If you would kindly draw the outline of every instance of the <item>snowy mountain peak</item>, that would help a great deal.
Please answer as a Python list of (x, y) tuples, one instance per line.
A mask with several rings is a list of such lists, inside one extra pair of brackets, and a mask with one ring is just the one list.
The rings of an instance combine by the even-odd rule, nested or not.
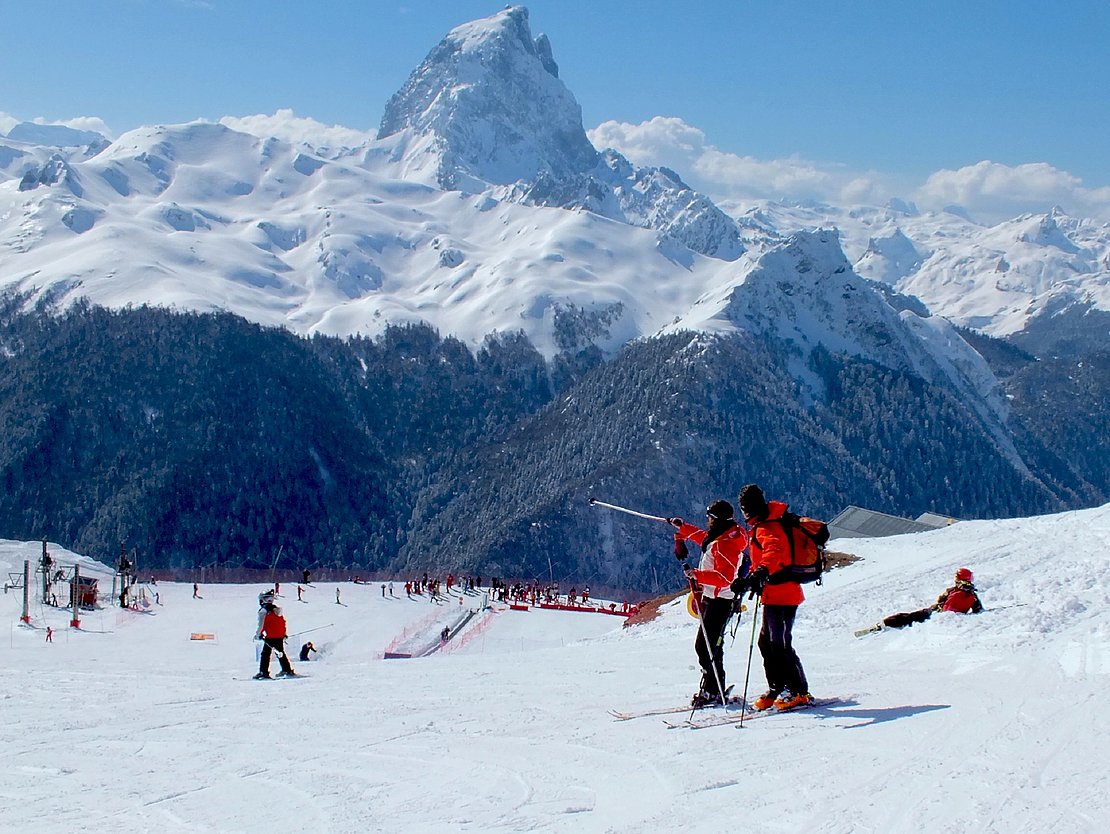
[(40, 124), (32, 122), (22, 122), (12, 127), (5, 136), (9, 139), (29, 144), (40, 145), (63, 148), (85, 146), (102, 146), (107, 144), (107, 138), (93, 131), (80, 130), (57, 124)]
[(532, 38), (527, 9), (514, 5), (488, 18), (456, 26), (431, 52), (387, 104), (377, 138), (406, 134), (400, 156), (424, 156), (423, 169), (433, 169), (436, 183), (443, 187), (477, 191), (472, 182), (507, 185), (546, 173), (560, 179), (587, 171), (595, 165), (598, 155), (585, 134), (578, 102), (558, 77), (558, 69), (547, 37)]
[(738, 328), (791, 347), (789, 365), (795, 377), (815, 390), (822, 388), (808, 360), (818, 345), (833, 354), (843, 353), (911, 374), (959, 393), (977, 409), (1008, 454), (1018, 463), (1017, 453), (1004, 442), (1001, 426), (1007, 412), (996, 379), (980, 355), (962, 340), (947, 321), (937, 318), (922, 318), (910, 311), (895, 311), (871, 285), (852, 270), (841, 247), (839, 234), (831, 229), (797, 233), (761, 255), (729, 295), (721, 313)]
[(887, 234), (871, 237), (864, 255), (857, 261), (855, 268), (862, 275), (866, 275), (889, 284), (894, 284), (919, 267), (923, 259), (913, 243), (900, 228), (896, 227)]

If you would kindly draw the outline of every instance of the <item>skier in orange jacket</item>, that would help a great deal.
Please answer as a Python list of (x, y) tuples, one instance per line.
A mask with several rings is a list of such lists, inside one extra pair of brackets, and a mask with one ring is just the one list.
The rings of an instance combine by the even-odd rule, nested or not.
[(739, 500), (742, 511), (750, 527), (752, 570), (748, 577), (734, 582), (732, 588), (738, 593), (748, 590), (752, 596), (759, 595), (763, 612), (763, 619), (758, 641), (769, 689), (754, 701), (752, 706), (757, 710), (764, 710), (774, 706), (779, 709), (789, 709), (809, 704), (812, 700), (804, 670), (792, 643), (792, 629), (798, 608), (805, 598), (800, 584), (792, 581), (769, 583), (767, 579), (791, 564), (790, 534), (781, 521), (789, 506), (781, 501), (767, 502), (761, 488), (755, 484), (748, 484), (740, 491)]

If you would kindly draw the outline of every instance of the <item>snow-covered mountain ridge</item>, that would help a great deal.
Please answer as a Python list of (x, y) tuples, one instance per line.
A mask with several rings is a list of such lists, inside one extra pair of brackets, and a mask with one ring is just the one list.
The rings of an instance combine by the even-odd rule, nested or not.
[(784, 206), (780, 204), (733, 208), (745, 224), (782, 233), (824, 225), (840, 230), (844, 248), (859, 275), (892, 285), (897, 291), (922, 299), (933, 314), (943, 316), (955, 323), (999, 337), (1012, 336), (1033, 327), (1045, 326), (1065, 312), (1110, 311), (1110, 224), (1069, 216), (1057, 206), (1045, 214), (1027, 214), (990, 226), (981, 225), (959, 212), (919, 212), (915, 207), (894, 201), (885, 207)]
[[(1110, 228), (1052, 213), (985, 228), (955, 214), (921, 214), (903, 203), (880, 209), (769, 205), (734, 210), (735, 220), (667, 168), (639, 168), (615, 151), (594, 149), (582, 128), (580, 107), (560, 79), (549, 40), (532, 36), (527, 9), (511, 6), (489, 18), (456, 27), (436, 46), (387, 105), (378, 135), (349, 148), (282, 138), (249, 120), (139, 128), (108, 144), (90, 133), (52, 126), (18, 126), (0, 141), (0, 286), (64, 304), (82, 296), (111, 307), (145, 303), (201, 310), (225, 310), (301, 333), (378, 334), (388, 323), (421, 320), (477, 346), (489, 332), (522, 330), (547, 357), (568, 346), (555, 323), (570, 314), (603, 323), (579, 337), (610, 353), (629, 340), (677, 327), (723, 330), (753, 326), (752, 319), (728, 312), (733, 290), (768, 266), (761, 259), (794, 246), (791, 235), (836, 227), (841, 240), (817, 233), (823, 245), (848, 252), (851, 270), (921, 298), (934, 313), (999, 336), (1019, 332), (1030, 320), (1077, 308), (1110, 310)], [(874, 340), (893, 325), (895, 352), (934, 353), (939, 341), (904, 339), (917, 325), (899, 325), (884, 306), (869, 299), (846, 316), (828, 316), (814, 340), (884, 362), (920, 367), (922, 361), (875, 350)], [(804, 299), (767, 301), (787, 317), (769, 328), (786, 336), (791, 313)], [(968, 365), (960, 356), (940, 356), (926, 364)], [(874, 294), (864, 282), (854, 282), (859, 297)]]

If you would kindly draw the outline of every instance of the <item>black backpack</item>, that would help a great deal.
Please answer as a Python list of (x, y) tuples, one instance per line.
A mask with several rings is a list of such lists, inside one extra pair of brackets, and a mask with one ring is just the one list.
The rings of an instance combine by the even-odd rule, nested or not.
[(771, 521), (761, 522), (758, 526), (771, 523), (781, 523), (787, 536), (791, 553), (791, 564), (768, 576), (768, 584), (778, 584), (789, 582), (822, 584), (822, 575), (828, 565), (825, 546), (830, 536), (829, 528), (825, 522), (787, 512), (781, 518)]

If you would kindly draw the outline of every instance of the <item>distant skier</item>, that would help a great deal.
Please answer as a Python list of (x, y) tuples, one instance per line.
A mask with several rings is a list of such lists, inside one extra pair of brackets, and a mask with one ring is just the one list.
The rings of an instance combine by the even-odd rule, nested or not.
[(310, 654), (319, 652), (310, 641), (302, 645), (299, 655), (299, 659), (306, 662), (310, 660)]
[(194, 599), (204, 599), (199, 593), (199, 587), (197, 583), (193, 583), (193, 595), (192, 595)]
[(965, 614), (970, 613), (981, 613), (983, 607), (973, 583), (973, 572), (967, 568), (960, 568), (955, 573), (954, 584), (943, 592), (932, 606), (914, 611), (894, 614), (883, 619), (882, 626), (890, 628), (901, 628), (928, 620), (935, 611), (946, 611)]
[(281, 609), (274, 604), (271, 598), (261, 606), (265, 612), (262, 618), (262, 624), (255, 636), (256, 640), (263, 640), (264, 644), (262, 649), (259, 672), (254, 678), (259, 679), (267, 679), (271, 677), (269, 671), (270, 660), (273, 653), (277, 654), (281, 669), (279, 677), (296, 675), (289, 661), (284, 645), (287, 634), (287, 625)]

